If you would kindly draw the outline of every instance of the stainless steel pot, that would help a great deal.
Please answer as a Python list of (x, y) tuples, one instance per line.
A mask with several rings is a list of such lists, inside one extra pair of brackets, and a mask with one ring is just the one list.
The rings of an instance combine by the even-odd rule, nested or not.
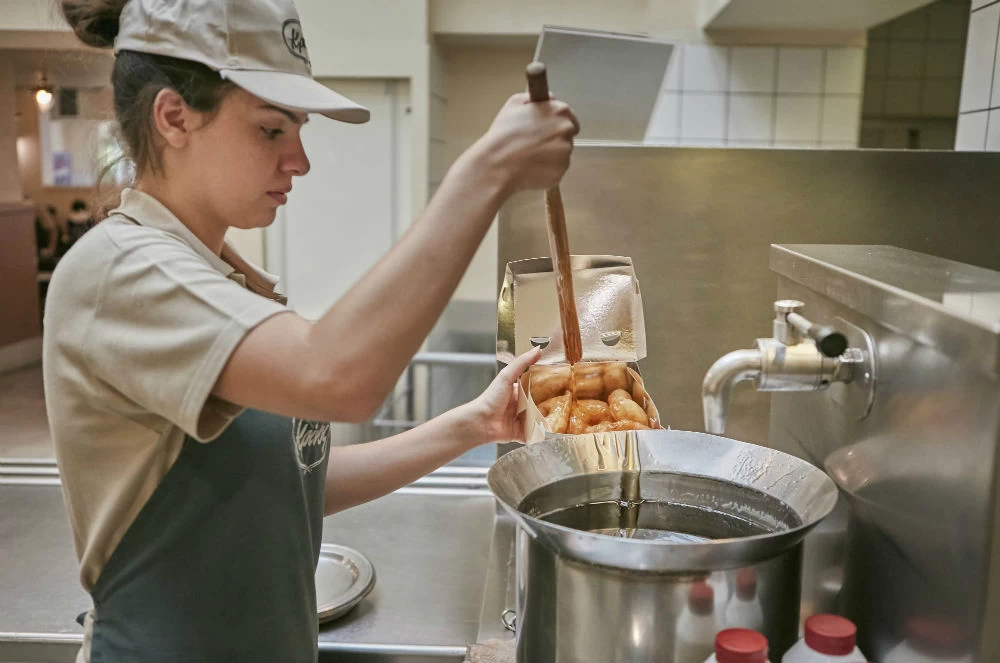
[[(702, 661), (711, 649), (711, 634), (704, 634), (706, 618), (715, 620), (716, 630), (733, 626), (755, 627), (768, 637), (774, 661), (794, 642), (798, 633), (802, 537), (835, 507), (837, 492), (832, 480), (807, 462), (781, 452), (711, 435), (667, 430), (638, 432), (627, 441), (615, 435), (566, 437), (525, 446), (501, 457), (489, 471), (488, 482), (495, 496), (517, 523), (517, 660), (523, 662)], [(593, 533), (595, 529), (617, 532), (626, 514), (635, 519), (635, 539)], [(630, 470), (629, 443), (642, 468), (640, 474)], [(712, 588), (711, 616), (705, 615), (705, 583)], [(632, 490), (638, 477), (638, 501)]]

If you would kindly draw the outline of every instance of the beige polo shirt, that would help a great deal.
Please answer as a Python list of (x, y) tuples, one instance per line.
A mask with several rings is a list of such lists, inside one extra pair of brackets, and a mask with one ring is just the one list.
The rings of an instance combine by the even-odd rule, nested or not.
[(242, 409), (210, 394), (232, 351), (250, 330), (269, 317), (289, 310), (274, 289), (278, 280), (246, 262), (227, 245), (222, 258), (211, 251), (159, 201), (141, 191), (125, 189), (118, 209), (76, 243), (55, 269), (47, 295), (43, 354), (46, 406), (85, 589), (90, 590), (119, 541), (180, 453), (186, 434), (204, 443), (216, 438)]

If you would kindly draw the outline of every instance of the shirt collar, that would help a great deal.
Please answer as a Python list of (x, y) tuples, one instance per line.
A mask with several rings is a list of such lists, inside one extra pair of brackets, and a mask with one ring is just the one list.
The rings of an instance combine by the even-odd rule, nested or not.
[(125, 188), (122, 192), (120, 206), (111, 211), (111, 215), (118, 214), (128, 218), (139, 225), (158, 229), (178, 237), (195, 251), (218, 272), (260, 295), (285, 303), (285, 297), (275, 291), (279, 278), (245, 260), (226, 239), (221, 254), (217, 255), (210, 249), (181, 221), (164, 205), (151, 195), (133, 188)]

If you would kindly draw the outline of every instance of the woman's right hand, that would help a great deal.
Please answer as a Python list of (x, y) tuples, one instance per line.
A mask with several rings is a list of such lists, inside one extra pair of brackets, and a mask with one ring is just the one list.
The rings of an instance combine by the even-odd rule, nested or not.
[(554, 99), (546, 102), (531, 102), (528, 93), (520, 93), (512, 96), (501, 109), (489, 129), (473, 147), (498, 174), (508, 195), (524, 189), (547, 189), (557, 185), (569, 167), (574, 138), (579, 132), (579, 122), (566, 103)]

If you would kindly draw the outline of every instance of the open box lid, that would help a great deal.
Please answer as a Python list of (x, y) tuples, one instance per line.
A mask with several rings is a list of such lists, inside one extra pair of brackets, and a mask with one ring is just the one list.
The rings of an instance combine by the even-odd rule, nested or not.
[[(571, 259), (575, 297), (579, 320), (584, 361), (637, 361), (647, 356), (643, 309), (639, 285), (630, 257), (613, 256), (573, 255)], [(549, 256), (509, 262), (498, 301), (497, 359), (504, 364), (537, 344), (544, 348), (539, 364), (566, 364), (552, 260)]]

